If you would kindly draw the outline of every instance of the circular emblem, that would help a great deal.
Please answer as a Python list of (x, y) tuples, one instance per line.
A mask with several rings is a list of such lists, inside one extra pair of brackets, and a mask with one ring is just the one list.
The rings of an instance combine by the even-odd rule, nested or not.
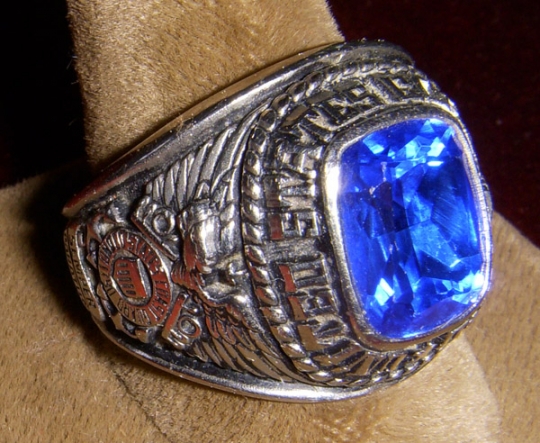
[(119, 229), (107, 235), (100, 246), (98, 262), (98, 267), (101, 281), (105, 291), (122, 316), (134, 324), (145, 327), (157, 326), (163, 322), (171, 304), (171, 288), (164, 266), (160, 257), (150, 244), (139, 235), (124, 229)]

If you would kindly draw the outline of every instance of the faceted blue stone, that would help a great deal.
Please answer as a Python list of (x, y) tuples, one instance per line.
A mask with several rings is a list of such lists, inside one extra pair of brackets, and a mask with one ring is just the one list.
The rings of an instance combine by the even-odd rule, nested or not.
[(370, 134), (349, 147), (343, 152), (340, 163), (340, 188), (337, 199), (342, 229), (343, 245), (353, 286), (365, 313), (368, 324), (379, 335), (393, 340), (408, 339), (429, 333), (441, 326), (450, 323), (479, 303), (486, 276), (482, 269), (483, 258), (479, 238), (478, 215), (467, 173), (464, 166), (462, 150), (451, 126), (441, 120), (430, 118), (403, 121)]

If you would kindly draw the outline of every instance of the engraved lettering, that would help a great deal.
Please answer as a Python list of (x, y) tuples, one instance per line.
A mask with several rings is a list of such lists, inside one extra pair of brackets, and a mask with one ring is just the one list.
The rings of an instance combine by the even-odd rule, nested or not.
[(140, 326), (147, 327), (157, 325), (164, 321), (169, 309), (172, 298), (169, 281), (159, 256), (149, 243), (137, 234), (124, 230), (118, 230), (105, 238), (100, 248), (98, 268), (105, 292), (123, 317)]
[(285, 292), (296, 292), (297, 290), (311, 286), (324, 286), (328, 285), (327, 274), (327, 266), (324, 258), (320, 257), (314, 260), (282, 264), (278, 266), (285, 282)]
[(306, 238), (319, 236), (321, 232), (318, 212), (313, 211), (291, 211), (274, 214), (269, 214), (268, 220), (270, 229), (270, 235), (273, 240), (277, 240), (289, 238)]

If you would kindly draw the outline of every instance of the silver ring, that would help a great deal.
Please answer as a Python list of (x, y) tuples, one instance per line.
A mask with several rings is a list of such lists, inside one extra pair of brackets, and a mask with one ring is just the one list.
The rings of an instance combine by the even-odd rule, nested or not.
[(335, 45), (300, 55), (249, 78), (193, 108), (120, 159), (63, 209), (70, 221), (64, 235), (68, 263), (81, 300), (99, 327), (111, 340), (134, 355), (180, 377), (244, 395), (288, 401), (336, 400), (362, 395), (407, 378), (428, 363), (474, 316), (489, 286), (491, 262), (490, 197), (478, 167), (469, 137), (452, 102), (426, 77), (398, 47), (383, 43), (358, 42)]

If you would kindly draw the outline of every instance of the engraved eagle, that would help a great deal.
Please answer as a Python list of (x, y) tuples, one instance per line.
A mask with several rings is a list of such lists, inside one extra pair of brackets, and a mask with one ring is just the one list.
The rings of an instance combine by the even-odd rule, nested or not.
[(171, 280), (180, 288), (181, 298), (199, 306), (198, 313), (205, 333), (188, 344), (168, 340), (168, 344), (204, 361), (210, 360), (220, 366), (280, 380), (298, 379), (302, 377), (284, 364), (282, 351), (266, 331), (252, 292), (251, 283), (243, 255), (240, 222), (240, 183), (244, 130), (234, 128), (225, 130), (214, 139), (188, 152), (165, 171), (147, 183), (144, 196), (139, 200), (131, 217), (134, 223), (172, 263), (170, 273)]

